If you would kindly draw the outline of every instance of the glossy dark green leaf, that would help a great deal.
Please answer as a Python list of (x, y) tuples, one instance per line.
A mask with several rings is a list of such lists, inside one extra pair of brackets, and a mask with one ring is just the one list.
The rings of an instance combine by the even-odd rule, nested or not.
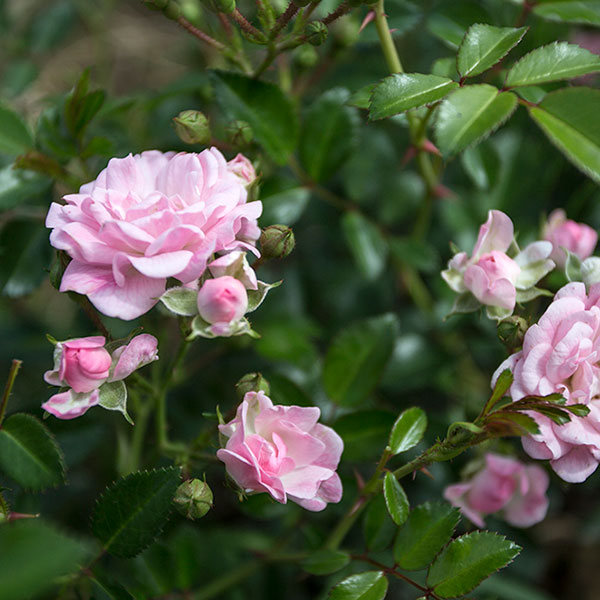
[(58, 485), (63, 483), (65, 470), (62, 453), (54, 438), (47, 428), (37, 419), (31, 415), (20, 413), (11, 416), (3, 422), (0, 432), (0, 469), (22, 486), (29, 489), (38, 490)]
[(402, 412), (396, 421), (392, 429), (389, 440), (389, 447), (394, 455), (409, 450), (418, 444), (422, 439), (427, 427), (427, 415), (420, 407), (411, 407)]
[(337, 335), (327, 352), (323, 370), (323, 380), (326, 392), (331, 400), (343, 406), (356, 406), (365, 400), (375, 388), (391, 355), (398, 329), (397, 318), (390, 313), (352, 324)]
[(361, 273), (367, 280), (372, 281), (380, 276), (385, 266), (388, 250), (388, 246), (379, 228), (373, 223), (357, 212), (349, 211), (342, 216), (342, 228), (350, 251)]
[(378, 494), (369, 504), (365, 513), (363, 524), (363, 533), (367, 548), (372, 551), (378, 551), (385, 550), (390, 544), (397, 530), (396, 526), (389, 516), (384, 498), (382, 494)]
[(370, 571), (348, 577), (334, 587), (329, 594), (329, 600), (383, 600), (387, 594), (388, 582), (383, 572), (379, 571)]
[(506, 369), (499, 375), (491, 395), (486, 405), (486, 412), (492, 410), (497, 403), (506, 395), (514, 380), (514, 377), (510, 369)]
[(263, 213), (261, 216), (261, 222), (268, 223), (277, 223), (289, 226), (293, 225), (303, 214), (308, 204), (310, 196), (310, 192), (307, 188), (299, 187), (290, 188), (265, 196), (261, 188), (261, 200), (263, 204)]
[(404, 237), (393, 237), (389, 239), (390, 250), (394, 259), (403, 264), (411, 266), (421, 271), (428, 273), (433, 272), (439, 269), (439, 258), (434, 246), (424, 241), (414, 239), (411, 237), (408, 236)]
[[(69, 575), (76, 574), (90, 557), (89, 548), (82, 542), (68, 537), (51, 526), (38, 519), (27, 519), (0, 526), (0, 549), (2, 549), (2, 560), (0, 560), (0, 597), (4, 600), (19, 600), (35, 597), (59, 584), (59, 579)], [(55, 598), (59, 596), (53, 594), (47, 597)]]
[(453, 598), (468, 593), (482, 581), (493, 573), (509, 564), (519, 553), (521, 548), (513, 542), (506, 539), (502, 536), (489, 532), (476, 532), (456, 538), (440, 555), (430, 567), (427, 578), (427, 585), (443, 598)]
[(285, 164), (290, 154), (295, 150), (298, 136), (298, 122), (296, 112), (288, 99), (276, 85), (237, 74), (218, 71), (212, 74), (217, 100), (220, 106), (232, 120), (242, 120), (248, 122), (252, 128), (255, 138), (278, 164)]
[(378, 410), (363, 410), (344, 415), (337, 419), (333, 426), (344, 441), (344, 457), (348, 460), (363, 460), (376, 459), (381, 453), (385, 446), (390, 431), (394, 422), (394, 413)]
[(401, 485), (396, 478), (391, 472), (386, 472), (384, 479), (383, 492), (389, 515), (397, 526), (403, 525), (408, 517), (409, 511), (409, 502), (405, 492)]
[(378, 120), (398, 114), (414, 108), (435, 102), (446, 96), (449, 92), (458, 87), (457, 83), (445, 77), (416, 73), (402, 73), (392, 75), (382, 80), (375, 88), (372, 94), (369, 107), (369, 116), (371, 120)]
[(463, 77), (472, 77), (482, 73), (504, 58), (509, 51), (520, 42), (527, 31), (526, 27), (515, 28), (505, 27), (497, 27), (478, 23), (471, 26), (465, 35), (458, 52), (457, 60), (458, 72)]
[(491, 415), (486, 421), (486, 429), (495, 435), (500, 436), (520, 436), (528, 434), (539, 434), (539, 428), (535, 420), (526, 414), (514, 411), (499, 411)]
[(299, 148), (299, 155), (301, 163), (308, 174), (314, 181), (319, 182), (329, 179), (337, 171), (350, 155), (356, 143), (356, 135), (359, 121), (356, 108), (346, 105), (350, 95), (346, 89), (336, 88), (326, 92), (311, 105), (304, 116)]
[(106, 551), (116, 556), (132, 557), (138, 554), (152, 543), (161, 532), (169, 517), (173, 506), (172, 499), (180, 482), (180, 468), (169, 467), (157, 470), (137, 472), (120, 479), (107, 489), (98, 500), (94, 512), (92, 522), (93, 533), (100, 541)]
[(399, 532), (394, 547), (394, 559), (401, 568), (408, 570), (419, 570), (426, 567), (449, 541), (459, 520), (459, 513), (457, 509), (446, 503), (439, 502), (432, 504), (428, 503), (415, 507), (410, 513), (406, 523)]
[(533, 13), (540, 17), (555, 21), (564, 22), (577, 23), (587, 25), (600, 26), (600, 3), (596, 0), (558, 0), (560, 1), (537, 3), (533, 8)]
[(438, 147), (444, 155), (450, 156), (483, 139), (503, 124), (512, 114), (517, 106), (517, 97), (509, 92), (499, 92), (495, 87), (485, 84), (479, 84), (464, 87), (455, 91), (443, 100), (437, 112), (437, 117), (435, 125), (435, 135)]
[(600, 182), (600, 118), (598, 108), (600, 104), (600, 90), (581, 87), (574, 87), (558, 90), (547, 95), (537, 107), (531, 107), (529, 111), (531, 116), (557, 148), (575, 165), (595, 181)]
[(368, 109), (370, 101), (371, 96), (377, 84), (369, 84), (354, 92), (346, 102), (350, 106), (362, 109)]
[(0, 154), (17, 155), (25, 152), (33, 147), (33, 140), (28, 128), (22, 118), (13, 110), (0, 102)]
[(316, 575), (324, 575), (333, 573), (340, 570), (350, 562), (350, 556), (346, 553), (339, 550), (335, 550), (324, 549), (315, 552), (309, 555), (302, 563), (302, 568), (309, 573)]
[(536, 49), (522, 57), (510, 70), (505, 83), (505, 87), (530, 86), (577, 77), (586, 74), (600, 71), (600, 57), (581, 47), (565, 42), (556, 42)]

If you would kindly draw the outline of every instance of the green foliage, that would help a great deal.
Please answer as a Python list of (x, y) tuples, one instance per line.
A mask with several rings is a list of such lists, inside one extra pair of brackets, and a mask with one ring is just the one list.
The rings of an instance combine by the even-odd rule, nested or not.
[(377, 571), (370, 571), (348, 577), (334, 587), (331, 591), (329, 596), (329, 600), (383, 600), (387, 594), (388, 582), (383, 572)]
[[(22, 521), (0, 526), (0, 546), (3, 550), (0, 565), (0, 597), (4, 600), (19, 600), (36, 596), (52, 587), (58, 579), (78, 572), (90, 555), (89, 549), (86, 543), (68, 537), (43, 521), (36, 519)], [(26, 564), (26, 576), (24, 570)]]
[(389, 546), (396, 532), (396, 528), (394, 523), (391, 519), (387, 510), (385, 499), (382, 495), (378, 495), (370, 502), (366, 511), (363, 523), (363, 533), (367, 549), (375, 551), (379, 551), (383, 550)]
[(397, 564), (402, 568), (409, 571), (422, 569), (429, 565), (435, 557), (450, 539), (459, 520), (459, 511), (448, 504), (439, 502), (440, 503), (428, 503), (415, 507), (410, 513), (407, 521), (398, 533), (394, 547), (394, 558)]
[(53, 436), (41, 422), (31, 415), (20, 413), (11, 416), (4, 421), (0, 430), (0, 469), (22, 486), (34, 490), (39, 490), (59, 485), (64, 481), (65, 468), (61, 451)]
[(349, 248), (360, 271), (367, 280), (371, 281), (377, 279), (381, 274), (385, 266), (388, 250), (386, 241), (378, 227), (357, 212), (347, 212), (342, 218), (342, 227)]
[(23, 153), (33, 146), (33, 140), (31, 135), (27, 126), (18, 114), (7, 106), (0, 104), (0, 153), (11, 155), (15, 155)]
[(409, 511), (409, 502), (405, 492), (401, 485), (396, 478), (391, 472), (387, 472), (384, 477), (383, 492), (388, 512), (396, 525), (400, 526), (404, 524), (408, 517)]
[(425, 412), (419, 407), (411, 407), (402, 412), (394, 424), (389, 439), (389, 446), (393, 455), (401, 453), (406, 451), (417, 445), (422, 439), (427, 427), (427, 417)]
[(180, 481), (180, 469), (173, 467), (156, 470), (137, 472), (119, 480), (107, 489), (98, 500), (93, 514), (92, 525), (93, 532), (107, 552), (119, 557), (134, 557), (152, 543), (161, 532), (173, 508), (172, 500)]
[(540, 17), (561, 22), (579, 23), (586, 25), (600, 26), (600, 6), (596, 0), (560, 0), (556, 1), (547, 1), (537, 4), (533, 8), (533, 13)]
[(519, 554), (521, 548), (503, 537), (489, 532), (476, 532), (459, 537), (451, 542), (430, 567), (427, 577), (427, 585), (433, 588), (436, 593), (444, 598), (453, 598), (467, 593), (476, 587), (481, 581), (508, 564)]
[(302, 563), (303, 569), (309, 573), (316, 575), (324, 575), (333, 573), (338, 571), (347, 565), (350, 561), (350, 557), (347, 553), (337, 550), (330, 550), (324, 549), (313, 553), (306, 558)]
[(333, 341), (326, 355), (323, 371), (323, 380), (326, 391), (331, 400), (343, 406), (357, 406), (369, 396), (376, 386), (391, 355), (398, 327), (395, 316), (388, 314), (356, 323), (341, 332)]

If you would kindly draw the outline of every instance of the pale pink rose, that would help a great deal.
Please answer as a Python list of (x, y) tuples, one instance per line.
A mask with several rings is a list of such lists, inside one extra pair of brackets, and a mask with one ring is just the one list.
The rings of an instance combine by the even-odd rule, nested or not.
[(225, 463), (229, 475), (246, 493), (267, 492), (278, 502), (285, 503), (289, 499), (312, 511), (322, 511), (328, 502), (338, 503), (342, 495), (342, 484), (336, 471), (343, 449), (343, 442), (334, 430), (318, 423), (320, 409), (316, 407), (274, 406), (271, 400), (262, 392), (248, 392), (239, 407), (235, 418), (225, 425), (220, 425), (219, 430), (228, 440), (224, 449), (218, 450), (217, 457)]
[(459, 508), (477, 527), (485, 527), (483, 516), (501, 511), (505, 520), (512, 525), (518, 527), (528, 527), (543, 520), (547, 512), (548, 504), (546, 493), (549, 483), (548, 474), (537, 465), (525, 465), (515, 459), (487, 452), (485, 459), (485, 466), (468, 482), (447, 486), (443, 495), (451, 504)]
[(227, 166), (229, 170), (240, 178), (246, 186), (251, 185), (256, 179), (256, 172), (250, 160), (240, 153), (236, 157), (227, 163)]
[(248, 298), (246, 289), (240, 281), (230, 275), (206, 280), (200, 289), (197, 300), (199, 315), (207, 322), (212, 324), (219, 323), (228, 323), (239, 320), (246, 312), (248, 305)]
[(143, 334), (133, 338), (129, 343), (114, 350), (112, 356), (104, 347), (107, 340), (102, 336), (74, 339), (56, 343), (54, 354), (54, 369), (43, 374), (45, 381), (52, 385), (71, 388), (53, 396), (41, 405), (43, 409), (61, 419), (71, 419), (81, 416), (90, 408), (101, 403), (101, 388), (104, 384), (123, 380), (136, 370), (158, 359), (157, 340), (153, 335)]
[(523, 349), (512, 355), (499, 366), (492, 380), (493, 384), (503, 370), (510, 369), (514, 375), (514, 381), (510, 389), (510, 395), (515, 401), (531, 395), (545, 396), (554, 393), (561, 393), (566, 399), (568, 404), (581, 403), (588, 405), (590, 412), (586, 417), (571, 416), (571, 422), (561, 426), (554, 423), (548, 418), (537, 413), (530, 413), (539, 425), (540, 433), (523, 437), (523, 447), (530, 456), (537, 459), (549, 459), (553, 469), (564, 480), (570, 482), (582, 482), (597, 468), (600, 457), (600, 284), (593, 285), (588, 296), (584, 284), (580, 282), (573, 282), (560, 289), (538, 323), (530, 327), (524, 336)]
[(591, 256), (597, 243), (598, 237), (597, 232), (586, 224), (580, 223), (567, 219), (565, 211), (561, 209), (557, 209), (551, 213), (548, 222), (544, 228), (544, 238), (552, 243), (553, 249), (551, 256), (552, 260), (561, 267), (565, 267), (566, 255), (562, 247), (576, 255), (583, 260)]
[(216, 278), (228, 275), (234, 277), (243, 283), (246, 289), (256, 290), (258, 287), (258, 283), (255, 271), (251, 267), (248, 263), (245, 252), (241, 251), (233, 251), (222, 256), (211, 262), (208, 267), (212, 276)]
[(186, 285), (201, 276), (212, 254), (243, 248), (256, 252), (255, 242), (261, 234), (256, 221), (262, 210), (261, 202), (248, 202), (243, 179), (231, 170), (221, 153), (213, 147), (200, 153), (165, 153), (150, 151), (120, 159), (112, 158), (96, 180), (81, 187), (79, 193), (65, 196), (66, 205), (52, 204), (46, 220), (47, 227), (52, 228), (50, 240), (53, 247), (66, 251), (72, 258), (64, 274), (60, 289), (87, 295), (97, 309), (108, 316), (131, 320), (150, 310), (164, 291), (167, 278), (172, 277)]

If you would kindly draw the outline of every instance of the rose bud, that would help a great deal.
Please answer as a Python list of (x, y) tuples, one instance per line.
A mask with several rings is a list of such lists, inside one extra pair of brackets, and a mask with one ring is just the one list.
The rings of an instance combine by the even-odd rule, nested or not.
[(251, 125), (245, 121), (239, 120), (235, 120), (225, 127), (225, 131), (228, 141), (235, 146), (246, 146), (250, 144), (255, 136)]
[(311, 45), (316, 46), (323, 44), (326, 40), (328, 35), (328, 28), (323, 22), (319, 21), (313, 21), (306, 26), (305, 33), (305, 38)]
[(236, 157), (227, 163), (227, 170), (240, 178), (242, 184), (247, 188), (256, 180), (256, 173), (251, 161), (240, 153), (238, 153)]
[(230, 276), (224, 276), (205, 281), (198, 294), (198, 308), (200, 316), (209, 323), (227, 323), (238, 320), (245, 314), (248, 304), (248, 299), (245, 287), (241, 282)]
[(186, 481), (179, 486), (173, 500), (176, 506), (178, 512), (188, 519), (193, 520), (201, 518), (206, 515), (213, 505), (213, 495), (209, 486), (203, 481), (196, 479)]
[(186, 110), (179, 113), (177, 117), (173, 118), (176, 133), (182, 141), (188, 144), (209, 144), (211, 137), (211, 133), (208, 118), (202, 112), (195, 110)]
[(277, 258), (284, 258), (289, 255), (295, 246), (295, 237), (292, 229), (284, 225), (272, 225), (264, 229), (260, 237), (260, 243), (263, 256), (268, 259)]
[(572, 220), (567, 219), (565, 211), (560, 208), (552, 212), (546, 225), (543, 232), (544, 238), (552, 243), (553, 247), (551, 259), (560, 266), (564, 267), (566, 260), (566, 255), (562, 248), (565, 248), (583, 260), (590, 256), (594, 250), (598, 239), (598, 235), (595, 230), (585, 224), (576, 222)]
[(257, 392), (261, 391), (268, 395), (270, 392), (270, 387), (268, 381), (263, 377), (261, 373), (248, 373), (241, 378), (235, 385), (237, 395), (242, 401), (246, 393), (251, 392)]

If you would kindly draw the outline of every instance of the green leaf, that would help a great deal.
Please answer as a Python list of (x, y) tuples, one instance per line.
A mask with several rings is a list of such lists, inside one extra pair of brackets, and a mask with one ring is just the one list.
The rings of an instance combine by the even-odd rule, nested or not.
[(582, 262), (581, 258), (577, 255), (571, 252), (567, 249), (563, 247), (562, 250), (566, 253), (567, 257), (565, 263), (565, 274), (569, 282), (582, 281), (582, 271), (581, 273)]
[(289, 226), (293, 225), (302, 215), (308, 204), (310, 197), (310, 192), (307, 188), (297, 187), (290, 189), (286, 189), (270, 195), (265, 195), (265, 190), (261, 187), (261, 200), (263, 204), (263, 212), (261, 218), (261, 222), (268, 223), (277, 223)]
[(487, 532), (476, 532), (456, 538), (440, 555), (430, 567), (427, 578), (427, 585), (434, 589), (435, 593), (444, 598), (453, 598), (468, 593), (478, 585), (481, 581), (508, 564), (519, 554), (521, 548), (511, 541), (507, 540), (502, 536)]
[(600, 120), (598, 109), (600, 102), (600, 90), (581, 87), (573, 87), (558, 90), (547, 95), (537, 107), (531, 107), (529, 111), (531, 116), (558, 149), (575, 165), (595, 181), (600, 182)]
[(362, 109), (368, 109), (370, 101), (371, 96), (377, 84), (369, 84), (354, 92), (346, 102), (347, 105)]
[(438, 109), (435, 130), (437, 145), (443, 154), (450, 156), (483, 139), (500, 126), (511, 116), (517, 106), (517, 97), (509, 92), (499, 92), (495, 87), (485, 84), (480, 84), (462, 87), (443, 100), (441, 105)]
[[(58, 584), (59, 578), (77, 573), (89, 556), (89, 549), (81, 542), (68, 537), (58, 531), (52, 526), (38, 519), (28, 519), (0, 526), (0, 548), (2, 548), (2, 559), (0, 563), (0, 597), (4, 600), (20, 600), (36, 596)], [(58, 597), (57, 593), (52, 595), (53, 599)]]
[(253, 312), (260, 306), (266, 297), (269, 291), (280, 286), (283, 280), (271, 284), (260, 281), (257, 282), (257, 290), (247, 290), (248, 300), (248, 305), (247, 312)]
[(181, 287), (173, 287), (166, 290), (160, 297), (160, 301), (164, 304), (167, 309), (177, 315), (184, 316), (194, 316), (198, 314), (198, 308), (197, 303), (198, 291), (189, 288)]
[(600, 26), (600, 3), (596, 0), (561, 0), (552, 2), (537, 3), (533, 8), (533, 13), (540, 17), (556, 21), (575, 23)]
[(383, 572), (379, 571), (369, 571), (348, 577), (334, 587), (331, 591), (329, 596), (329, 600), (383, 600), (387, 594), (388, 582)]
[(121, 412), (127, 421), (132, 425), (134, 424), (127, 411), (127, 389), (125, 384), (123, 381), (105, 382), (99, 389), (99, 405), (108, 410)]
[(305, 116), (300, 140), (299, 151), (300, 162), (313, 181), (320, 182), (327, 180), (337, 171), (350, 155), (356, 144), (356, 135), (359, 121), (356, 109), (346, 104), (351, 94), (346, 90), (339, 87), (326, 92), (311, 105)]
[(369, 119), (374, 120), (386, 118), (406, 111), (411, 109), (435, 102), (446, 96), (449, 92), (458, 87), (457, 83), (448, 78), (439, 76), (414, 73), (408, 74), (402, 73), (389, 76), (382, 80), (374, 89), (369, 106)]
[(493, 413), (486, 419), (485, 428), (497, 436), (520, 436), (530, 434), (539, 434), (539, 428), (535, 420), (528, 415), (519, 412), (507, 410)]
[(383, 492), (388, 512), (394, 522), (398, 526), (403, 525), (408, 517), (409, 511), (409, 502), (403, 488), (396, 478), (391, 472), (386, 472), (384, 479)]
[(33, 147), (33, 139), (27, 126), (18, 114), (4, 104), (0, 103), (0, 153), (11, 155), (17, 155), (25, 152)]
[(394, 258), (401, 263), (409, 265), (423, 272), (431, 273), (438, 270), (439, 258), (437, 253), (434, 247), (426, 242), (407, 237), (393, 237), (389, 239), (390, 250)]
[(492, 393), (487, 403), (486, 402), (485, 412), (491, 411), (507, 393), (514, 380), (514, 376), (510, 369), (504, 369), (497, 380)]
[(47, 178), (39, 175), (30, 171), (24, 171), (13, 169), (12, 164), (0, 169), (0, 211), (4, 211), (25, 203), (30, 204), (39, 203), (41, 199), (46, 199), (50, 191), (51, 183)]
[(106, 490), (97, 502), (92, 519), (93, 534), (98, 538), (107, 552), (119, 557), (134, 557), (152, 543), (161, 532), (169, 517), (173, 506), (172, 499), (180, 482), (180, 468), (170, 467), (157, 470), (137, 472), (120, 479)]
[(344, 415), (337, 419), (334, 424), (335, 429), (344, 441), (344, 456), (346, 460), (368, 460), (377, 458), (381, 453), (390, 430), (394, 422), (394, 417), (393, 413), (377, 410), (361, 410)]
[(423, 569), (430, 563), (450, 539), (459, 520), (459, 511), (455, 508), (446, 503), (439, 502), (434, 504), (426, 503), (415, 508), (410, 512), (407, 522), (400, 530), (394, 546), (394, 558), (397, 564), (402, 568), (409, 571)]
[(380, 276), (385, 266), (388, 249), (387, 244), (378, 227), (357, 212), (349, 211), (342, 216), (342, 227), (348, 246), (361, 273), (369, 281), (373, 281)]
[(336, 336), (328, 350), (323, 369), (323, 380), (326, 393), (332, 401), (343, 406), (357, 406), (367, 398), (376, 386), (392, 353), (398, 327), (397, 320), (394, 314), (386, 314), (353, 324)]
[(588, 415), (590, 411), (589, 406), (580, 404), (576, 404), (574, 405), (565, 405), (565, 410), (569, 411), (574, 415), (580, 417), (584, 417)]
[(509, 71), (505, 83), (505, 87), (529, 86), (572, 78), (591, 73), (600, 71), (600, 57), (581, 47), (565, 42), (556, 42), (536, 49), (522, 57)]
[(458, 52), (457, 61), (458, 72), (463, 77), (472, 77), (482, 73), (504, 58), (509, 51), (520, 42), (527, 31), (527, 27), (514, 28), (506, 27), (502, 28), (479, 23), (471, 26), (465, 35)]
[(62, 453), (50, 431), (37, 419), (31, 415), (20, 413), (11, 416), (3, 423), (0, 432), (0, 468), (20, 485), (26, 488), (38, 490), (64, 483), (64, 474), (65, 470)]
[(213, 71), (212, 76), (218, 103), (231, 120), (242, 120), (248, 122), (254, 133), (255, 138), (277, 164), (285, 164), (291, 153), (295, 150), (298, 136), (298, 121), (294, 108), (280, 88), (272, 84), (237, 74), (218, 71)]
[(372, 551), (381, 551), (386, 549), (391, 542), (397, 530), (388, 513), (383, 495), (378, 494), (369, 504), (364, 517), (363, 526), (363, 533), (367, 548)]
[(389, 442), (389, 446), (393, 455), (409, 450), (418, 444), (422, 439), (427, 427), (427, 415), (420, 407), (412, 407), (403, 411), (395, 422), (390, 435)]
[(346, 553), (339, 550), (333, 550), (325, 549), (316, 551), (306, 558), (302, 563), (302, 568), (309, 573), (316, 575), (327, 575), (338, 571), (350, 563), (350, 556)]
[(556, 407), (541, 405), (535, 405), (531, 407), (534, 411), (547, 417), (551, 420), (558, 425), (563, 425), (571, 421), (570, 415), (564, 410), (560, 408)]

